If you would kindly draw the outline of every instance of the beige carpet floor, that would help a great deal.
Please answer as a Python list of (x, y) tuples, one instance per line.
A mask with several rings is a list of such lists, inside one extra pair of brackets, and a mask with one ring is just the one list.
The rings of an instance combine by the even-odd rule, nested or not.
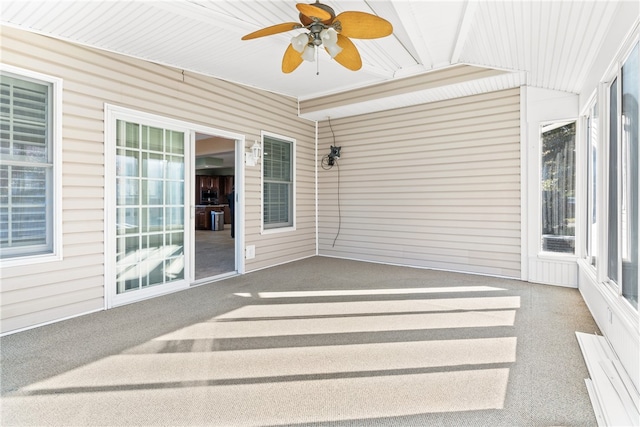
[(577, 290), (510, 280), (315, 257), (132, 304), (0, 338), (2, 393), (2, 426), (149, 426), (236, 426), (329, 425), (352, 426), (596, 426), (584, 381), (588, 375), (574, 332), (594, 333), (597, 328)]

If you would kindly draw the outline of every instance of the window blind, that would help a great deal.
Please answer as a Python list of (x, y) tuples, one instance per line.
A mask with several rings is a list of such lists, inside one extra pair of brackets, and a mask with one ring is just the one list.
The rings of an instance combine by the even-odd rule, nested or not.
[(292, 167), (291, 162), (292, 144), (291, 142), (265, 137), (263, 144), (263, 161), (264, 193), (263, 219), (265, 228), (273, 228), (289, 226), (293, 224), (291, 212), (292, 212)]
[(1, 78), (0, 115), (0, 248), (3, 258), (31, 254), (48, 252), (52, 250), (52, 232), (51, 228), (52, 202), (51, 197), (52, 162), (50, 134), (51, 122), (51, 85), (2, 74)]

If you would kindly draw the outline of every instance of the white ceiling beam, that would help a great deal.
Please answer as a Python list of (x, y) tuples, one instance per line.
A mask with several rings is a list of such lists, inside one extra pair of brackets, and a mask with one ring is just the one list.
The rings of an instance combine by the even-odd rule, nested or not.
[(430, 52), (427, 42), (424, 37), (424, 33), (421, 29), (421, 23), (417, 21), (417, 16), (411, 1), (402, 1), (400, 2), (393, 2), (393, 7), (395, 8), (398, 17), (412, 45), (413, 49), (407, 49), (409, 52), (414, 51), (418, 56), (417, 60), (427, 69), (433, 68), (433, 56)]
[(459, 63), (460, 58), (472, 26), (478, 5), (478, 0), (467, 0), (462, 18), (459, 27), (454, 49), (450, 60), (451, 64), (455, 64)]

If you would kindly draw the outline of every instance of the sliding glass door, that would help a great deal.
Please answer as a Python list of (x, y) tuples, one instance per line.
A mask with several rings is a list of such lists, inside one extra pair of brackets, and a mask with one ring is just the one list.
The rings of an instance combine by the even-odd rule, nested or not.
[[(215, 139), (217, 150), (225, 140), (224, 155), (218, 150), (215, 155), (229, 162), (225, 175), (234, 174), (242, 165), (243, 136), (187, 122), (107, 104), (105, 110), (105, 309), (188, 288), (200, 279), (204, 280), (213, 275), (198, 277), (195, 270), (196, 206), (199, 202), (194, 196), (196, 166), (196, 135), (205, 135)], [(231, 265), (224, 273), (242, 272), (241, 254), (243, 231), (242, 227), (235, 227), (235, 235), (213, 232), (210, 227), (202, 232), (208, 237), (225, 237), (228, 244), (227, 256)], [(223, 196), (242, 187), (242, 174), (237, 174), (238, 181), (220, 188)], [(242, 216), (242, 203), (234, 204), (236, 218)]]

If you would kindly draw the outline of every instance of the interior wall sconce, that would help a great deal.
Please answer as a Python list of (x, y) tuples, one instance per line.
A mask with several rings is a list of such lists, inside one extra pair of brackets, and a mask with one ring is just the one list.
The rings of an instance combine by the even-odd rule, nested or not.
[(246, 165), (251, 166), (256, 166), (260, 159), (261, 158), (262, 148), (259, 142), (256, 140), (252, 146), (250, 152), (245, 153), (245, 161)]

